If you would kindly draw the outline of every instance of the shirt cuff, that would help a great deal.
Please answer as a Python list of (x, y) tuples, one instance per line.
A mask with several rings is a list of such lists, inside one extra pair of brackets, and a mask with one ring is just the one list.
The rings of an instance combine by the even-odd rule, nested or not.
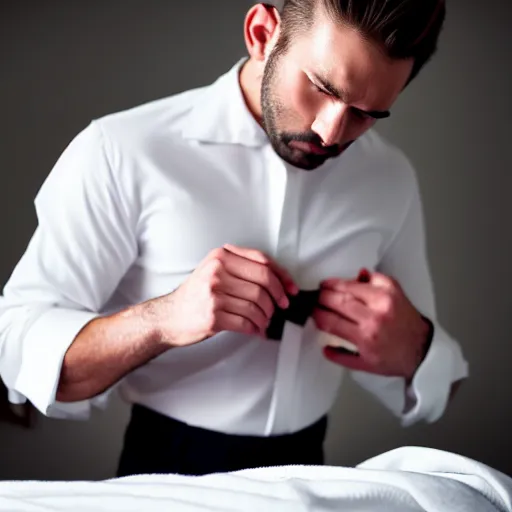
[[(424, 360), (419, 367), (410, 385), (404, 389), (406, 398), (404, 412), (401, 419), (403, 426), (409, 426), (421, 419), (431, 423), (437, 421), (445, 411), (450, 394), (451, 386), (455, 381), (468, 377), (468, 365), (462, 356), (459, 347), (443, 336), (434, 335), (434, 339)], [(440, 328), (436, 325), (435, 332), (439, 332)]]
[[(79, 332), (88, 322), (97, 317), (95, 313), (67, 309), (55, 308), (45, 312), (35, 321), (27, 332), (23, 341), (22, 356), (22, 363), (15, 384), (15, 391), (23, 395), (44, 415), (51, 415), (55, 400), (63, 359), (69, 347)], [(84, 403), (69, 404), (70, 413), (74, 415), (72, 411), (82, 416)]]

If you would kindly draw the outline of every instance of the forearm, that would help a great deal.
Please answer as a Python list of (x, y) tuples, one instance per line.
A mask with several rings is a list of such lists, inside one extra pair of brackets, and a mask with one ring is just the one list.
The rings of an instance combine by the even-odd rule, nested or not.
[(127, 309), (113, 315), (92, 320), (80, 331), (67, 351), (63, 361), (56, 398), (60, 402), (70, 402), (88, 399), (105, 391), (130, 372), (166, 351), (171, 346), (161, 340), (151, 301)]

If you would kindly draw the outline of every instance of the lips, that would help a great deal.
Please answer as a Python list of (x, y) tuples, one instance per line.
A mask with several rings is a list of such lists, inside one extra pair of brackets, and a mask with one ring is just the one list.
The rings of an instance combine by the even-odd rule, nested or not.
[(330, 153), (327, 149), (321, 147), (313, 143), (300, 141), (291, 141), (289, 144), (290, 147), (304, 152), (313, 154), (318, 155), (326, 155)]

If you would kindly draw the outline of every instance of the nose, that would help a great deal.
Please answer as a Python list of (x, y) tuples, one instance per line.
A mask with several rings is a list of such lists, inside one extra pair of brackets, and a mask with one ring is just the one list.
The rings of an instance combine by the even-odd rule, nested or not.
[(311, 128), (322, 140), (323, 144), (326, 146), (330, 146), (336, 144), (340, 144), (343, 139), (343, 135), (346, 129), (346, 125), (348, 116), (347, 106), (338, 102), (334, 103), (334, 102), (325, 106), (318, 114)]

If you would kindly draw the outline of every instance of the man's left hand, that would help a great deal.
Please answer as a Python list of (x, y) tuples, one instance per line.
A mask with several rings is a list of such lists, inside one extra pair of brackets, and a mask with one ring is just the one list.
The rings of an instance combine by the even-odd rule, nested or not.
[(376, 272), (369, 274), (368, 283), (357, 280), (328, 279), (322, 282), (319, 303), (313, 314), (313, 319), (319, 329), (352, 342), (358, 347), (359, 355), (342, 353), (330, 347), (325, 347), (324, 351), (327, 358), (336, 363), (351, 369), (391, 376), (401, 376), (410, 382), (425, 356), (430, 328), (427, 322), (407, 298), (401, 287), (394, 279)]

